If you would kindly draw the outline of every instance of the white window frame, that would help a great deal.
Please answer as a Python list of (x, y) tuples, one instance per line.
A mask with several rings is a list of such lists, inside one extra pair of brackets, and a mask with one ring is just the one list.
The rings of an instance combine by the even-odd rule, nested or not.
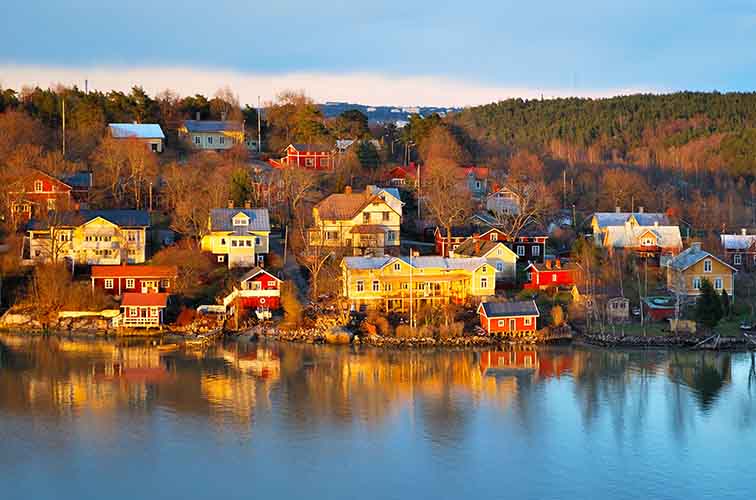
[(395, 262), (397, 263), (394, 263), (394, 271), (400, 271), (401, 269), (401, 264), (399, 262)]
[(487, 288), (488, 288), (488, 280), (486, 276), (482, 276), (480, 279), (480, 287), (484, 289)]
[(532, 324), (532, 317), (528, 316), (525, 316), (524, 319), (524, 325), (527, 326), (531, 326)]
[(724, 283), (722, 278), (715, 278), (714, 282), (714, 286), (715, 290), (722, 290), (723, 288)]
[(217, 262), (220, 263), (226, 262), (225, 261), (225, 255), (218, 255), (217, 258)]
[(160, 282), (160, 284), (161, 288), (166, 289), (170, 287), (170, 280), (168, 279), (162, 279)]
[(375, 292), (380, 292), (380, 282), (377, 280), (373, 280), (372, 283), (372, 291)]
[(519, 258), (520, 257), (524, 257), (525, 255), (525, 246), (523, 245), (517, 245), (516, 248), (516, 252)]
[(43, 192), (44, 190), (44, 185), (43, 181), (39, 180), (36, 180), (34, 183), (34, 191), (37, 192)]
[(207, 143), (210, 145), (214, 144), (213, 143), (213, 138), (212, 136), (208, 136), (207, 139)]
[(707, 273), (711, 273), (712, 271), (712, 261), (711, 259), (708, 259), (704, 260), (704, 272)]
[(247, 218), (243, 217), (238, 217), (233, 219), (232, 220), (232, 224), (237, 227), (240, 226), (248, 226), (249, 221)]
[(194, 138), (194, 144), (197, 145), (201, 145), (201, 136), (197, 135), (195, 135)]
[(225, 143), (225, 138), (224, 136), (220, 136), (219, 139), (219, 144), (224, 145)]
[(740, 253), (736, 253), (733, 257), (733, 261), (734, 265), (742, 265), (742, 256)]
[(363, 280), (359, 280), (357, 281), (356, 282), (356, 291), (359, 292), (364, 292), (364, 282)]
[(499, 327), (503, 327), (506, 326), (506, 320), (502, 319), (499, 319), (498, 321), (498, 325)]
[(701, 278), (699, 277), (694, 277), (692, 281), (693, 289), (696, 290), (700, 290), (701, 288)]
[(535, 245), (531, 247), (533, 256), (540, 256), (540, 247), (539, 245)]
[(314, 167), (315, 165), (315, 159), (313, 158), (305, 158), (305, 166), (308, 167)]
[(133, 278), (127, 278), (126, 281), (126, 288), (129, 289), (134, 289), (135, 287), (135, 279)]
[(552, 282), (556, 282), (557, 280), (557, 275), (556, 273), (552, 273)]
[(114, 279), (110, 278), (106, 278), (104, 281), (104, 285), (105, 289), (111, 290), (114, 289)]
[(321, 168), (322, 167), (327, 167), (328, 165), (328, 159), (326, 158), (320, 158), (319, 163)]
[(491, 233), (490, 238), (491, 241), (497, 241), (498, 239), (498, 234), (494, 232), (495, 233)]
[(504, 271), (504, 267), (502, 262), (496, 262), (496, 269), (498, 272), (502, 272)]

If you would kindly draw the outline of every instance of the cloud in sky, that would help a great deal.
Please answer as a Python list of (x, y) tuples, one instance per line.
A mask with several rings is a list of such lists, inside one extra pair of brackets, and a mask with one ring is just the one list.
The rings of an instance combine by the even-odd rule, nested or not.
[(339, 101), (375, 105), (465, 106), (483, 104), (512, 97), (533, 98), (548, 98), (569, 96), (602, 97), (641, 92), (650, 92), (650, 88), (575, 89), (512, 87), (488, 85), (469, 80), (456, 80), (449, 77), (425, 76), (410, 76), (396, 77), (382, 74), (358, 73), (293, 72), (282, 74), (261, 74), (227, 70), (168, 67), (66, 67), (0, 64), (0, 86), (17, 89), (27, 86), (38, 86), (45, 88), (59, 84), (83, 87), (87, 79), (91, 90), (108, 91), (112, 89), (126, 91), (136, 84), (152, 94), (170, 88), (182, 95), (203, 94), (210, 97), (220, 88), (228, 86), (238, 95), (242, 104), (256, 105), (258, 95), (263, 102), (271, 100), (280, 92), (287, 89), (302, 90), (318, 102)]

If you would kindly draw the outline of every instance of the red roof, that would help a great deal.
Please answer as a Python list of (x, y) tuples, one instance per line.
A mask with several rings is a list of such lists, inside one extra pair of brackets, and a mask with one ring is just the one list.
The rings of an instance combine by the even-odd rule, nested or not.
[(124, 293), (121, 305), (123, 307), (150, 306), (151, 307), (166, 307), (169, 294), (167, 293)]
[(178, 275), (178, 270), (176, 266), (131, 265), (120, 265), (116, 266), (98, 265), (91, 266), (91, 278), (174, 278)]

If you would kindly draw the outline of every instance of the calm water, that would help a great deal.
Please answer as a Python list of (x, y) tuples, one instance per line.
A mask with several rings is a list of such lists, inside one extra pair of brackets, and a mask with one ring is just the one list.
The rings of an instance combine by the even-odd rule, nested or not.
[(752, 498), (756, 489), (756, 374), (751, 354), (583, 350), (570, 348), (504, 352), (390, 352), (281, 344), (230, 343), (203, 353), (161, 353), (143, 344), (34, 339), (0, 335), (0, 499), (69, 498), (73, 499), (200, 498), (377, 498), (647, 499)]

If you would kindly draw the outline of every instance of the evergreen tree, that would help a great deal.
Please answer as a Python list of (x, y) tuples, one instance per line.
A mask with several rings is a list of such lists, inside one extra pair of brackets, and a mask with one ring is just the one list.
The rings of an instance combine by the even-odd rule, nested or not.
[(232, 173), (231, 180), (230, 198), (237, 207), (242, 206), (246, 202), (252, 199), (252, 182), (249, 174), (247, 170), (243, 168), (238, 168)]
[(721, 300), (723, 316), (726, 318), (730, 317), (732, 313), (732, 307), (729, 295), (725, 289), (723, 289), (721, 295)]
[(711, 283), (707, 280), (703, 280), (701, 287), (701, 292), (697, 300), (695, 312), (696, 320), (710, 328), (714, 328), (723, 316), (722, 304), (719, 296), (714, 289)]

